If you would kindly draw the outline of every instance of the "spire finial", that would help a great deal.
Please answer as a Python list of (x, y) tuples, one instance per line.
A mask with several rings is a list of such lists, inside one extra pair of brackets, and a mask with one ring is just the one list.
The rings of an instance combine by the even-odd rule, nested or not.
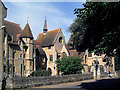
[(27, 17), (27, 25), (29, 21), (29, 17)]
[(45, 33), (48, 31), (47, 26), (46, 16), (45, 15), (45, 20), (43, 30), (44, 34)]

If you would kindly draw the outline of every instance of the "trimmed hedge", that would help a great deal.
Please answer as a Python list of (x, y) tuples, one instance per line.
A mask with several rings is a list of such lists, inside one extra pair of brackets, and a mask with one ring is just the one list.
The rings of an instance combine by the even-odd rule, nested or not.
[(51, 76), (51, 72), (44, 70), (38, 70), (34, 72), (30, 75), (34, 77), (47, 76)]

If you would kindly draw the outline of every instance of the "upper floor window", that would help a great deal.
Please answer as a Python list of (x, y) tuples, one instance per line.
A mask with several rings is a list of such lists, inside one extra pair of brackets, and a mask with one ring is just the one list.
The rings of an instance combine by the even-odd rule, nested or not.
[(24, 53), (24, 59), (26, 55)]
[(30, 62), (30, 66), (32, 66), (32, 62)]
[(22, 54), (20, 54), (20, 58), (22, 58)]
[(92, 53), (88, 53), (88, 57), (92, 57)]
[(48, 46), (48, 49), (51, 49), (51, 46)]
[(21, 41), (19, 41), (19, 45), (21, 45)]
[(27, 42), (27, 37), (26, 40)]
[(59, 43), (62, 43), (62, 37), (59, 38)]
[(53, 55), (50, 55), (50, 61), (53, 61)]

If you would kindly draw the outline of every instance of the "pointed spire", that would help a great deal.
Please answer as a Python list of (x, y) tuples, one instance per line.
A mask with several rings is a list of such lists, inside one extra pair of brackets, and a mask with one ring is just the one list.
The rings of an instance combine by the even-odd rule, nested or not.
[(44, 28), (43, 26), (43, 31), (45, 34), (48, 30), (47, 27), (47, 23), (46, 18), (45, 16)]
[(25, 28), (24, 29), (21, 33), (21, 37), (25, 38), (29, 38), (33, 39), (33, 37), (29, 24), (26, 24)]

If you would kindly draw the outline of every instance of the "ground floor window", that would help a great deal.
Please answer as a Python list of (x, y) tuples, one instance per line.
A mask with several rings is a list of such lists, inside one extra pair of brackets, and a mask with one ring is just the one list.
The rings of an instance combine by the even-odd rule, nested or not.
[(50, 61), (53, 61), (53, 55), (50, 55)]

